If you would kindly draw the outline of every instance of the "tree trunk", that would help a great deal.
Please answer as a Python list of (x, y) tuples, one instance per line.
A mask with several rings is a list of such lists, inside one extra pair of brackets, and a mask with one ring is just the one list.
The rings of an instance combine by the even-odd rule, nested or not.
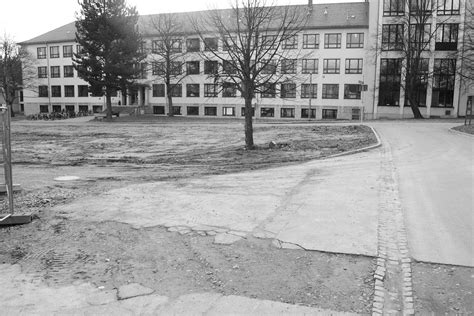
[(108, 87), (106, 90), (106, 110), (107, 108), (106, 116), (106, 120), (111, 121), (112, 119), (112, 112), (111, 95)]
[(173, 104), (172, 97), (170, 93), (167, 94), (168, 106), (168, 116), (173, 116)]
[(249, 150), (255, 149), (253, 137), (253, 131), (252, 110), (252, 98), (250, 97), (246, 97), (245, 100), (245, 139), (246, 149)]
[(413, 102), (413, 98), (409, 95), (407, 98), (408, 102), (409, 102), (415, 119), (422, 119), (424, 118), (420, 111), (419, 107), (417, 102)]

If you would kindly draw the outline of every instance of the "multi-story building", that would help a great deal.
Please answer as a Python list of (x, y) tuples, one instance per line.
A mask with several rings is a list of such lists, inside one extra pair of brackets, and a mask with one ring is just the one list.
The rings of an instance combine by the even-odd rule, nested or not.
[[(331, 4), (313, 4), (311, 0), (307, 5), (294, 6), (307, 11), (308, 20), (303, 29), (287, 47), (281, 48), (294, 51), (294, 58), (282, 62), (277, 71), (291, 76), (292, 80), (280, 85), (275, 93), (261, 93), (255, 99), (255, 117), (305, 119), (309, 114), (316, 119), (358, 119), (362, 113), (365, 118), (394, 117), (410, 117), (411, 110), (405, 107), (403, 89), (392, 82), (399, 82), (401, 74), (390, 70), (397, 69), (400, 57), (396, 51), (385, 50), (382, 44), (386, 43), (387, 29), (391, 29), (406, 8), (399, 6), (404, 0), (373, 0), (362, 2)], [(75, 23), (71, 23), (22, 43), (36, 59), (38, 76), (34, 89), (24, 91), (24, 108), (27, 115), (41, 112), (80, 111), (103, 111), (106, 98), (91, 95), (86, 82), (79, 78), (73, 67), (72, 54), (81, 50), (75, 43)], [(243, 117), (244, 102), (235, 89), (217, 90), (207, 72), (210, 64), (199, 53), (206, 48), (193, 28), (189, 25), (180, 36), (183, 44), (180, 48), (184, 54), (185, 70), (187, 74), (173, 92), (173, 111), (176, 116)], [(455, 117), (464, 113), (460, 105), (465, 97), (456, 73), (438, 73), (436, 67), (458, 57), (436, 48), (445, 47), (454, 48), (454, 45), (438, 45), (438, 38), (429, 55), (429, 68), (435, 72), (424, 93), (423, 113), (428, 116), (442, 116)], [(142, 78), (125, 94), (118, 93), (112, 100), (113, 105), (139, 107), (146, 112), (165, 116), (167, 112), (164, 84), (154, 73), (152, 48), (150, 49), (149, 61), (150, 67), (144, 68)], [(449, 28), (464, 23), (464, 0), (431, 0), (445, 3), (443, 14), (450, 16)], [(150, 25), (154, 15), (140, 16), (139, 26), (143, 33), (144, 47), (151, 48), (158, 39)], [(457, 36), (446, 37), (447, 41), (459, 42), (463, 35), (460, 27)], [(187, 21), (193, 13), (178, 13), (173, 16)], [(216, 37), (216, 44), (222, 50), (222, 41)], [(441, 78), (448, 82), (447, 86), (438, 84)], [(431, 23), (436, 24), (436, 14)], [(183, 23), (184, 28), (190, 23)]]

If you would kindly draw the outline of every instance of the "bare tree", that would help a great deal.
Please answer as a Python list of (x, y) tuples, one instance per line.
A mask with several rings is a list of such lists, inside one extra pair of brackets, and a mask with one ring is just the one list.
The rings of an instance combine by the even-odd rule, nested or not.
[(465, 14), (463, 28), (463, 36), (462, 43), (457, 55), (452, 57), (458, 57), (461, 62), (461, 67), (458, 67), (459, 72), (458, 72), (464, 82), (468, 85), (474, 84), (474, 5), (471, 1), (467, 1), (466, 4)]
[(173, 93), (181, 81), (186, 77), (187, 73), (182, 71), (185, 64), (184, 58), (182, 38), (183, 33), (182, 28), (175, 14), (161, 14), (151, 19), (151, 26), (158, 39), (152, 42), (151, 52), (152, 70), (153, 75), (158, 76), (165, 84), (166, 95), (168, 106), (168, 115), (173, 117)]
[[(245, 101), (245, 143), (247, 149), (254, 149), (252, 117), (252, 102), (257, 93), (267, 93), (274, 94), (278, 83), (287, 82), (293, 75), (275, 71), (284, 62), (286, 66), (295, 66), (297, 55), (293, 49), (282, 49), (284, 45), (295, 49), (297, 45), (297, 36), (306, 21), (308, 12), (305, 6), (277, 6), (264, 0), (235, 0), (230, 10), (211, 10), (201, 15), (197, 21), (193, 21), (200, 38), (204, 42), (205, 50), (203, 55), (206, 60), (218, 62), (219, 66), (212, 76), (217, 84), (225, 91), (229, 89), (239, 90)], [(222, 51), (212, 39), (217, 36), (221, 39), (222, 45)]]
[(10, 38), (6, 34), (4, 37), (0, 39), (0, 92), (11, 111), (12, 115), (14, 115), (12, 106), (14, 102), (18, 100), (20, 91), (27, 85), (34, 76), (32, 60), (27, 51), (18, 45)]
[[(446, 21), (438, 16), (435, 26), (432, 26), (433, 14), (438, 8), (438, 1), (434, 0), (401, 0), (396, 2), (399, 7), (400, 12), (404, 12), (406, 7), (409, 10), (397, 18), (396, 23), (386, 24), (382, 25), (382, 33), (380, 34), (382, 43), (380, 47), (382, 51), (399, 51), (398, 55), (402, 61), (400, 64), (401, 69), (392, 71), (400, 71), (402, 77), (398, 89), (401, 88), (405, 94), (405, 99), (411, 108), (415, 119), (420, 119), (424, 118), (419, 109), (422, 98), (426, 98), (426, 93), (420, 93), (427, 90), (428, 79), (433, 76), (433, 72), (429, 72), (429, 58), (432, 54), (433, 49), (439, 49), (432, 46), (436, 38), (440, 27)], [(457, 38), (457, 29), (452, 31)]]

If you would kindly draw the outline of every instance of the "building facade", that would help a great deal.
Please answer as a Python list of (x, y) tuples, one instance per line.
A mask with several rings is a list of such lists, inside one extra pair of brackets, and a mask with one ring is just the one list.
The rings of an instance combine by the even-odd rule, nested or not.
[[(273, 93), (258, 93), (254, 101), (255, 116), (261, 118), (294, 119), (349, 119), (392, 117), (411, 117), (411, 108), (405, 107), (403, 89), (399, 83), (402, 79), (400, 54), (395, 50), (382, 49), (382, 44), (386, 43), (387, 29), (391, 30), (406, 8), (400, 6), (405, 0), (371, 0), (365, 2), (334, 4), (313, 4), (294, 6), (308, 13), (308, 21), (302, 31), (289, 43), (283, 45), (282, 50), (289, 50), (288, 59), (282, 61), (275, 71), (290, 76), (291, 80), (279, 85)], [(22, 43), (36, 60), (38, 76), (32, 90), (24, 90), (23, 107), (26, 115), (44, 112), (79, 111), (99, 112), (105, 109), (105, 98), (92, 95), (86, 82), (79, 78), (73, 67), (72, 58), (73, 52), (80, 52), (80, 48), (75, 42), (75, 23), (71, 23)], [(206, 47), (190, 26), (180, 37), (184, 64), (181, 70), (187, 74), (179, 83), (173, 93), (173, 110), (174, 115), (214, 117), (243, 117), (244, 102), (237, 90), (232, 88), (217, 89), (213, 80), (209, 75), (211, 63), (201, 56)], [(457, 56), (453, 55), (453, 44), (450, 51), (435, 49), (442, 47), (435, 41), (427, 55), (429, 69), (435, 74), (430, 78), (425, 92), (420, 94), (424, 99), (422, 111), (425, 116), (456, 117), (463, 114), (461, 103), (466, 94), (463, 90), (455, 72), (443, 73), (436, 72), (436, 67), (450, 63), (456, 67)], [(168, 115), (168, 108), (164, 82), (155, 74), (156, 62), (153, 51), (154, 43), (159, 39), (150, 27), (150, 20), (154, 16), (140, 16), (139, 27), (143, 31), (144, 47), (150, 53), (143, 69), (142, 78), (124, 94), (119, 92), (112, 99), (113, 105), (136, 107), (147, 113), (158, 115)], [(462, 28), (458, 27), (464, 23), (464, 0), (431, 0), (449, 4), (443, 13), (451, 19), (443, 23), (453, 28), (458, 25), (456, 36), (448, 36), (447, 40), (458, 42), (462, 37)], [(188, 13), (175, 14), (184, 21), (189, 19)], [(222, 39), (214, 38), (219, 49), (223, 50)], [(436, 25), (435, 17), (431, 22)]]

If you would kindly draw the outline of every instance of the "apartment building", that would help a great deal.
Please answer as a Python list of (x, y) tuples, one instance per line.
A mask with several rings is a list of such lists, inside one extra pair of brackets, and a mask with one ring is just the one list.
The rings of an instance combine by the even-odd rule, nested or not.
[[(395, 24), (403, 9), (392, 10), (401, 0), (372, 0), (364, 2), (329, 4), (313, 4), (293, 6), (309, 16), (304, 29), (292, 39), (283, 44), (282, 49), (288, 51), (288, 57), (274, 70), (292, 79), (265, 93), (259, 93), (254, 101), (255, 116), (259, 118), (298, 119), (349, 119), (389, 117), (410, 117), (411, 109), (405, 107), (403, 89), (392, 84), (400, 80), (401, 73), (391, 72), (398, 65), (400, 57), (395, 50), (378, 49), (386, 42), (387, 25)], [(80, 111), (101, 112), (105, 107), (105, 98), (91, 94), (87, 83), (78, 77), (72, 63), (72, 54), (82, 49), (75, 43), (75, 23), (71, 23), (22, 43), (36, 59), (38, 75), (34, 88), (24, 91), (24, 110), (26, 115), (43, 112)], [(188, 21), (193, 13), (178, 13), (173, 16), (184, 28), (179, 47), (184, 54), (184, 67), (180, 70), (188, 74), (173, 90), (173, 114), (185, 116), (223, 117), (243, 117), (244, 102), (233, 85), (218, 90), (209, 73), (214, 66), (212, 61), (206, 60), (201, 56), (206, 47)], [(156, 74), (156, 60), (153, 54), (154, 43), (158, 40), (150, 22), (156, 15), (140, 16), (139, 25), (149, 55), (148, 62), (144, 65), (141, 79), (123, 95), (120, 91), (112, 99), (113, 105), (136, 107), (147, 113), (166, 116), (168, 109), (164, 83)], [(459, 104), (464, 95), (455, 74), (449, 73), (430, 81), (425, 92), (420, 94), (425, 98), (423, 110), (424, 115), (456, 117), (459, 113)], [(432, 0), (451, 3), (451, 11), (446, 9), (452, 19), (448, 25), (463, 24), (463, 0)], [(453, 56), (436, 48), (442, 47), (433, 42), (433, 51), (429, 58), (429, 68), (435, 70), (437, 66)], [(222, 39), (210, 37), (217, 47), (223, 51)], [(448, 82), (449, 89), (436, 85), (441, 77)], [(456, 41), (463, 36), (460, 30)]]

